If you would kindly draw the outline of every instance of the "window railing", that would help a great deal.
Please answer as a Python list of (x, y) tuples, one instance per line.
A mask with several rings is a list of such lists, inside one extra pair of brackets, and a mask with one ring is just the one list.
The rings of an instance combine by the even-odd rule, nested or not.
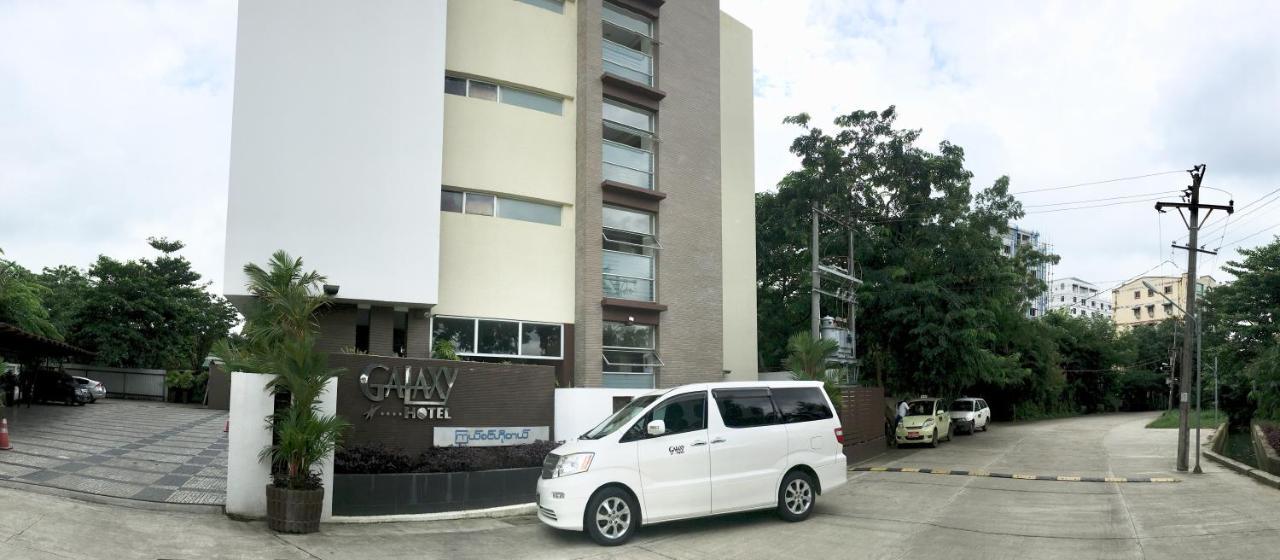
[(609, 73), (650, 86), (653, 85), (652, 57), (647, 54), (605, 39), (602, 40), (603, 52), (604, 70)]

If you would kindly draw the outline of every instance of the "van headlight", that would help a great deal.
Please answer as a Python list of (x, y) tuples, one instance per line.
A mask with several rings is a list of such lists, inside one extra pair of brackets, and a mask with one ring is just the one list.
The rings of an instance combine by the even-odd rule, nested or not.
[(567, 476), (588, 471), (595, 453), (587, 453), (575, 453), (561, 456), (552, 474), (552, 478)]

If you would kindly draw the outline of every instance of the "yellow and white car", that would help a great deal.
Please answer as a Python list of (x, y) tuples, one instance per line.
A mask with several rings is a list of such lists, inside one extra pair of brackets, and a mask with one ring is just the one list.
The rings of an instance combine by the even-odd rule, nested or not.
[(936, 398), (922, 398), (908, 401), (907, 406), (907, 414), (898, 424), (895, 429), (895, 439), (898, 444), (925, 444), (935, 448), (940, 441), (950, 441), (953, 435), (952, 421), (945, 402)]

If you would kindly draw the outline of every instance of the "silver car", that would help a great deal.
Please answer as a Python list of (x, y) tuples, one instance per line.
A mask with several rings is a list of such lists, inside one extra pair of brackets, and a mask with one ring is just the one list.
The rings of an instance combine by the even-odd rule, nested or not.
[(991, 421), (991, 412), (985, 400), (980, 398), (966, 398), (954, 400), (950, 407), (950, 416), (957, 432), (972, 434), (979, 430), (986, 432)]
[(84, 377), (73, 376), (73, 378), (78, 385), (85, 387), (89, 390), (90, 396), (90, 403), (96, 402), (97, 399), (102, 398), (106, 398), (107, 392), (104, 385), (101, 382)]

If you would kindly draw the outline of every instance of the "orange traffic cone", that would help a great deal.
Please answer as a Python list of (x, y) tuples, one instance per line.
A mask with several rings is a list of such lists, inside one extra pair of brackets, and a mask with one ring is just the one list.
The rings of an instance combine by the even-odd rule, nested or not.
[(10, 442), (7, 421), (7, 419), (0, 419), (0, 450), (11, 450), (12, 448)]

